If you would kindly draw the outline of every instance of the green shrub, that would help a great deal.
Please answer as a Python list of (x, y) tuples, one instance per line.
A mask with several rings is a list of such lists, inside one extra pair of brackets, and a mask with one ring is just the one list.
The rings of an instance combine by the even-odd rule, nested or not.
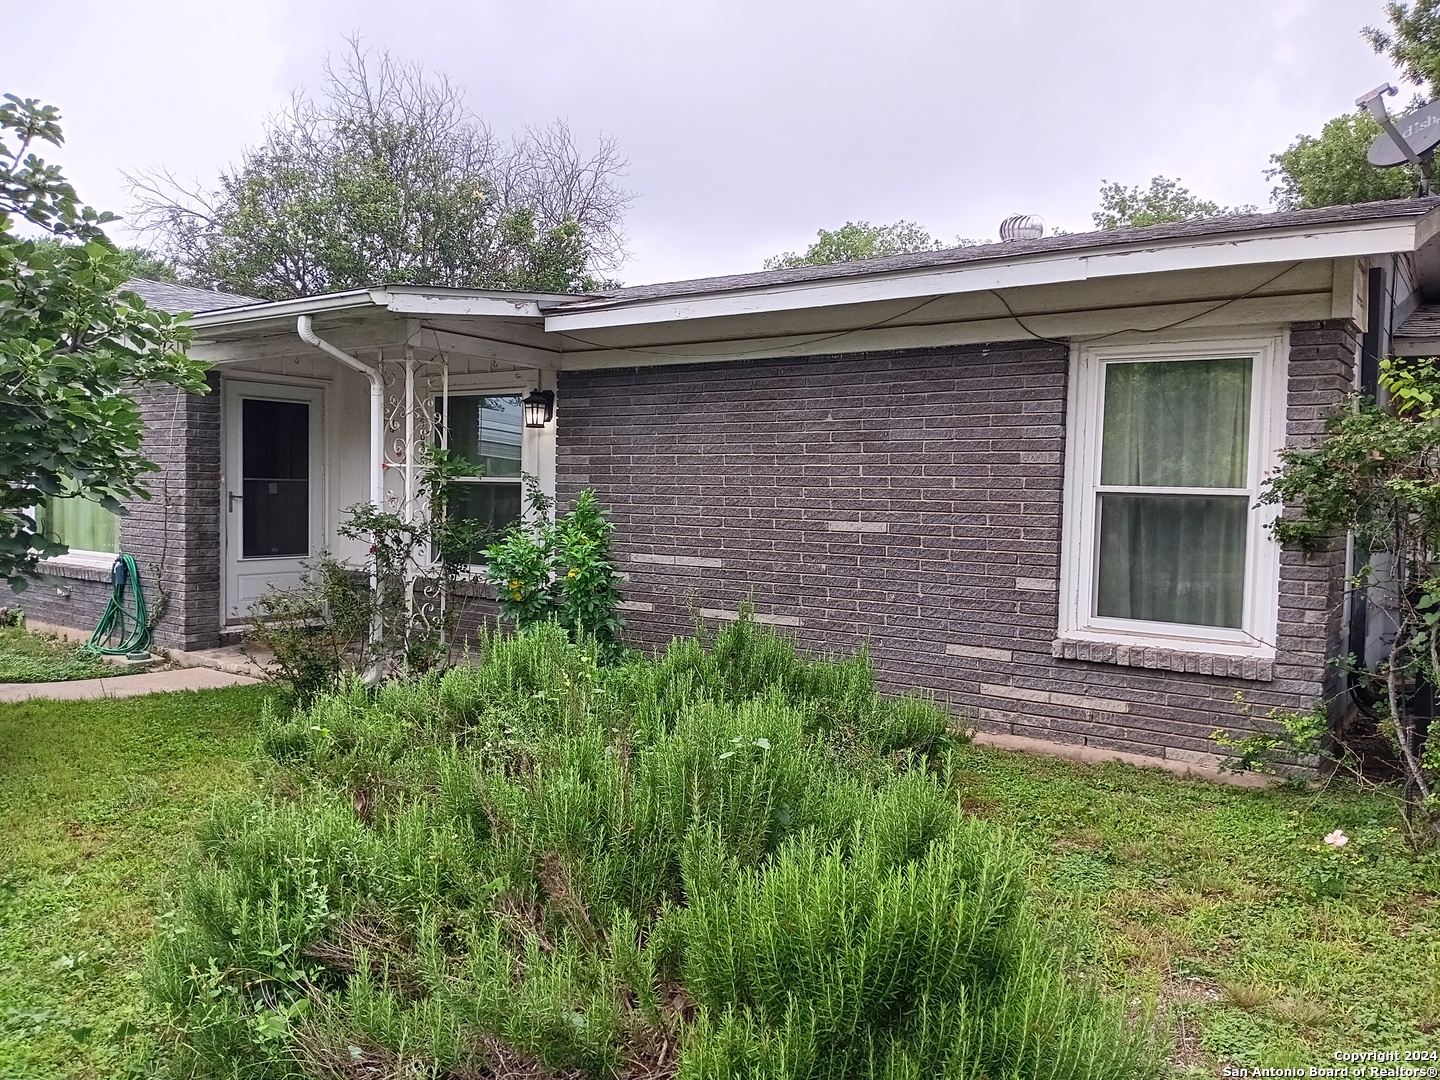
[(881, 697), (866, 660), (805, 657), (791, 642), (742, 619), (711, 642), (677, 640), (660, 658), (603, 669), (556, 624), (479, 640), (468, 665), (369, 691), (352, 683), (289, 716), (266, 713), (263, 742), (277, 796), (219, 802), (201, 832), (201, 856), (151, 952), (151, 981), (197, 1070), (248, 1076), (472, 1075), (901, 1077), (1141, 1077), (1155, 1074), (1152, 1050), (1112, 1005), (1073, 987), (1063, 967), (1064, 944), (1042, 929), (1026, 905), (1026, 866), (1013, 836), (960, 812), (948, 762), (955, 743), (945, 711), (922, 699)]
[(557, 521), (551, 519), (555, 504), (540, 488), (535, 477), (526, 476), (526, 515), (485, 551), (485, 579), (494, 585), (501, 618), (524, 630), (552, 620), (565, 627), (575, 641), (589, 640), (607, 659), (619, 656), (623, 620), (619, 615), (619, 579), (611, 550), (612, 527), (591, 488), (580, 492), (572, 509)]

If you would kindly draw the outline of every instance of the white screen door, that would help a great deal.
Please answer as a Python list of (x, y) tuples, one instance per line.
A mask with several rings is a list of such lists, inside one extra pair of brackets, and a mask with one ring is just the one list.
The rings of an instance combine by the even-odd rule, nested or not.
[(304, 568), (302, 564), (325, 547), (322, 421), (322, 392), (315, 388), (226, 381), (225, 385), (227, 445), (223, 514), (226, 520), (227, 554), (226, 622), (239, 622), (249, 615), (252, 604), (272, 586), (283, 589), (296, 586)]

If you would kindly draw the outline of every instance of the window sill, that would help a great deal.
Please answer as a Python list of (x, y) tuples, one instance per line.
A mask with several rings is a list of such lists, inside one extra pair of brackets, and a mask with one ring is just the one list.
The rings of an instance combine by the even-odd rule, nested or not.
[(1231, 655), (1194, 649), (1123, 644), (1067, 638), (1058, 638), (1052, 642), (1052, 656), (1057, 659), (1179, 672), (1270, 683), (1274, 678), (1274, 660), (1270, 657)]
[(64, 555), (40, 560), (37, 568), (42, 575), (69, 579), (102, 582), (110, 582), (114, 561), (118, 557), (112, 554), (85, 552), (71, 552)]

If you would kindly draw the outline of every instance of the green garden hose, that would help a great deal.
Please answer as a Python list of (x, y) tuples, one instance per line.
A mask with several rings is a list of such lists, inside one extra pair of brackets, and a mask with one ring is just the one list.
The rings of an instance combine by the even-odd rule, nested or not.
[[(88, 643), (81, 648), (81, 652), (96, 655), (126, 655), (146, 652), (150, 641), (147, 607), (144, 598), (138, 569), (132, 556), (123, 554), (118, 556), (112, 568), (112, 592), (106, 608)], [(124, 601), (127, 584), (132, 592), (131, 612), (127, 618)], [(119, 643), (110, 645), (111, 640)]]

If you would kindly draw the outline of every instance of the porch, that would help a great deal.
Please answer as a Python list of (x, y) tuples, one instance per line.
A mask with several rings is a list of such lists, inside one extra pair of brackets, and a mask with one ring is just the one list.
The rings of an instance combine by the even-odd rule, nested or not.
[(218, 427), (218, 642), (232, 641), (256, 602), (267, 590), (296, 586), (307, 562), (325, 551), (357, 567), (366, 560), (366, 540), (342, 532), (350, 508), (368, 502), (417, 524), (428, 511), (421, 492), (424, 453), (440, 446), (477, 465), (454, 512), (499, 528), (520, 516), (523, 476), (534, 476), (548, 494), (555, 491), (555, 419), (553, 406), (526, 425), (522, 400), (536, 391), (554, 398), (557, 356), (540, 344), (538, 297), (426, 296), (422, 290), (383, 289), (352, 297), (353, 306), (322, 312), (266, 312), (260, 321), (241, 308), (198, 318), (212, 324), (227, 315), (234, 329), (207, 325), (205, 339), (193, 352), (214, 364)]

